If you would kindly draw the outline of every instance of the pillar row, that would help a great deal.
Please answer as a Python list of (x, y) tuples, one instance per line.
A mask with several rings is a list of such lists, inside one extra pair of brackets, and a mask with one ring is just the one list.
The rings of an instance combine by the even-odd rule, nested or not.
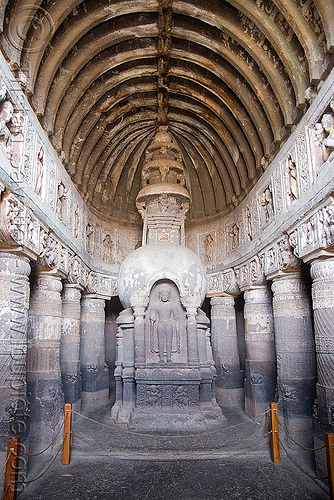
[(109, 397), (109, 370), (105, 360), (105, 300), (95, 295), (86, 295), (82, 297), (81, 308), (81, 335), (80, 356), (82, 383), (82, 391), (81, 396), (83, 405), (96, 404), (102, 404), (107, 402)]
[(216, 384), (216, 394), (217, 400), (220, 405), (231, 404), (238, 404), (242, 402), (244, 398), (243, 379), (243, 373), (240, 369), (240, 364), (236, 323), (235, 300), (233, 296), (225, 295), (227, 296), (211, 297), (211, 337), (213, 357), (217, 373)]
[(27, 425), (29, 414), (29, 405), (27, 399), (26, 372), (27, 332), (27, 318), (29, 302), (30, 287), (29, 283), (30, 265), (28, 258), (6, 252), (0, 252), (0, 259), (0, 375), (0, 451), (5, 450), (8, 438), (13, 435), (20, 435), (22, 443), (27, 434)]
[(79, 412), (81, 408), (81, 386), (80, 363), (79, 355), (80, 343), (81, 296), (81, 286), (74, 284), (66, 284), (65, 282), (62, 294), (62, 301), (63, 311), (61, 337), (61, 350), (60, 361), (64, 394), (65, 403), (72, 403), (73, 408)]
[(315, 394), (316, 368), (315, 363), (315, 350), (309, 298), (307, 289), (300, 273), (292, 273), (275, 278), (272, 285), (273, 297), (273, 306), (275, 330), (275, 340), (277, 359), (277, 376), (279, 409), (285, 425), (289, 432), (298, 442), (306, 447), (313, 447), (312, 417)]
[(62, 288), (61, 278), (52, 272), (38, 272), (34, 277), (33, 281), (29, 316), (28, 339), (27, 372), (28, 391), (31, 411), (30, 446), (31, 451), (39, 450), (51, 441), (55, 430), (58, 430), (58, 425), (63, 414), (63, 399), (61, 383), (60, 362), (60, 347), (62, 312), (61, 292)]
[[(316, 402), (315, 409), (314, 428), (315, 434), (314, 436), (315, 446), (320, 446), (323, 442), (325, 431), (334, 432), (334, 337), (333, 333), (334, 317), (334, 259), (327, 259), (323, 260), (318, 260), (311, 263), (312, 291), (316, 352), (317, 369)], [(326, 473), (326, 458), (325, 454), (316, 453), (317, 471), (320, 475)]]
[(274, 341), (274, 329), (272, 307), (272, 300), (270, 291), (266, 285), (258, 285), (244, 292), (245, 308), (244, 306), (246, 355), (245, 366), (246, 375), (245, 384), (245, 411), (248, 416), (253, 417), (267, 410), (269, 402), (273, 400), (275, 394), (276, 382), (276, 361)]

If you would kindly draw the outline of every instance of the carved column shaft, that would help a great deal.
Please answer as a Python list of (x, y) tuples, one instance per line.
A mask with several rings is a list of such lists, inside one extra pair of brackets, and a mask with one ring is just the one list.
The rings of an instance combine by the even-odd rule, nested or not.
[(81, 385), (79, 352), (80, 348), (80, 329), (81, 307), (80, 301), (81, 299), (81, 291), (79, 285), (65, 284), (62, 296), (63, 313), (62, 324), (61, 347), (61, 356), (60, 360), (63, 386), (65, 403), (72, 403), (74, 409), (80, 412), (81, 406)]
[(116, 349), (117, 349), (115, 374), (116, 384), (116, 400), (111, 412), (111, 418), (120, 423), (127, 424), (134, 409), (135, 403), (135, 363), (134, 327), (134, 317), (130, 308), (122, 311), (117, 319), (118, 328)]
[(26, 430), (26, 418), (29, 413), (29, 405), (27, 399), (26, 372), (27, 330), (27, 317), (29, 305), (29, 293), (30, 289), (28, 277), (30, 273), (30, 266), (28, 258), (8, 253), (0, 253), (0, 309), (1, 313), (0, 320), (0, 402), (0, 438), (1, 450), (4, 450), (8, 439), (11, 435), (19, 435), (23, 441)]
[(108, 401), (109, 395), (109, 370), (105, 361), (105, 301), (97, 296), (91, 295), (87, 295), (82, 298), (81, 308), (81, 334), (80, 357), (82, 381), (82, 404), (91, 404), (96, 403), (100, 404)]
[(54, 274), (46, 272), (39, 272), (34, 278), (32, 289), (30, 311), (29, 315), (27, 371), (28, 390), (31, 407), (31, 422), (30, 441), (32, 450), (40, 449), (45, 444), (50, 442), (62, 416), (63, 406), (60, 366), (60, 346), (62, 311), (61, 291), (62, 287), (61, 278)]
[(188, 358), (188, 362), (190, 366), (194, 366), (198, 365), (199, 361), (198, 348), (197, 325), (196, 315), (197, 313), (197, 308), (188, 307), (186, 312), (187, 316), (187, 336)]
[(316, 375), (315, 358), (315, 351), (309, 299), (306, 287), (299, 272), (275, 278), (272, 285), (273, 295), (273, 305), (275, 329), (275, 340), (277, 359), (277, 369), (279, 408), (283, 415), (285, 426), (297, 441), (307, 447), (313, 447), (312, 424), (312, 417), (315, 394), (315, 379)]
[(135, 354), (134, 352), (135, 360), (135, 364), (137, 367), (141, 367), (145, 366), (145, 354), (146, 350), (145, 337), (145, 324), (144, 319), (145, 311), (146, 307), (133, 307), (134, 321), (134, 327), (135, 349)]
[(274, 329), (271, 296), (269, 289), (266, 285), (260, 285), (245, 291), (244, 295), (245, 303), (244, 313), (245, 319), (245, 332), (246, 352), (245, 371), (246, 369), (245, 392), (245, 413), (252, 417), (264, 411), (268, 408), (268, 403), (273, 400), (276, 384), (276, 362), (274, 342)]
[(216, 393), (218, 404), (236, 404), (241, 402), (244, 396), (243, 385), (243, 375), (240, 369), (240, 364), (236, 323), (235, 300), (233, 296), (211, 297), (211, 336), (213, 356), (217, 372), (216, 385)]
[[(315, 422), (315, 444), (319, 443), (325, 432), (329, 431), (334, 433), (334, 348), (333, 335), (334, 313), (334, 259), (328, 259), (315, 261), (311, 263), (311, 274), (313, 281), (312, 290), (316, 351), (317, 369), (317, 393)], [(323, 465), (320, 464), (320, 470), (325, 469), (325, 457), (323, 457)]]

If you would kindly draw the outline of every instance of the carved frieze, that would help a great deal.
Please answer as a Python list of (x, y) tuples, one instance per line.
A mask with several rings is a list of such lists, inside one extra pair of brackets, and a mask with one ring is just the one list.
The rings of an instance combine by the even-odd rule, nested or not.
[(254, 258), (235, 268), (235, 272), (238, 285), (241, 290), (245, 290), (253, 286), (260, 285), (264, 283), (265, 279), (263, 267), (260, 259), (257, 254)]
[(316, 256), (320, 254), (322, 250), (329, 252), (333, 252), (334, 240), (333, 226), (334, 222), (334, 206), (332, 197), (331, 197), (316, 211), (315, 211), (300, 221), (298, 225), (297, 225), (288, 232), (290, 245), (293, 249), (294, 254), (298, 257), (309, 260), (312, 254)]
[(233, 295), (238, 295), (240, 292), (237, 281), (236, 275), (234, 269), (231, 268), (225, 271), (216, 273), (209, 274), (207, 278), (207, 295), (220, 295), (224, 294)]

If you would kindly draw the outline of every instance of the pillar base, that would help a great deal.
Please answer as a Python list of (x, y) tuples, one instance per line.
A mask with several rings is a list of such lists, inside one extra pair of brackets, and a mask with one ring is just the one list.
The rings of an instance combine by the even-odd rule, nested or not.
[(219, 405), (221, 407), (226, 405), (243, 407), (244, 403), (244, 388), (240, 388), (230, 389), (219, 387), (216, 386), (216, 398)]
[(92, 406), (103, 405), (108, 403), (109, 401), (109, 388), (105, 389), (103, 389), (99, 391), (93, 392), (89, 392), (83, 391), (81, 394), (82, 407)]

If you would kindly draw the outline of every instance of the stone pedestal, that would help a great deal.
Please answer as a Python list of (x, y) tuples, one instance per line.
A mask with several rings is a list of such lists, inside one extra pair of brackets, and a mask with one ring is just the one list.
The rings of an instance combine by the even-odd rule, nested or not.
[(64, 395), (65, 403), (72, 403), (73, 409), (80, 412), (81, 406), (81, 387), (80, 364), (79, 354), (80, 342), (81, 294), (81, 289), (78, 285), (70, 284), (64, 284), (62, 296), (62, 303), (63, 311), (61, 337), (61, 351), (60, 362)]
[(214, 381), (216, 373), (212, 357), (209, 334), (209, 322), (203, 311), (194, 307), (183, 308), (177, 287), (171, 281), (165, 280), (154, 284), (151, 291), (148, 307), (136, 306), (124, 310), (118, 318), (119, 330), (117, 336), (117, 357), (115, 374), (117, 390), (116, 402), (111, 411), (111, 418), (118, 424), (126, 425), (134, 429), (164, 431), (193, 431), (221, 425), (222, 413), (215, 400)]
[[(315, 446), (322, 445), (325, 432), (334, 432), (334, 337), (333, 333), (334, 317), (334, 259), (327, 259), (312, 262), (311, 267), (311, 275), (313, 279), (312, 291), (316, 350), (317, 372), (318, 376), (316, 390), (317, 396), (315, 410), (314, 426), (315, 434), (314, 438), (315, 442)], [(316, 455), (318, 473), (323, 474), (326, 470), (326, 460), (325, 453), (320, 454), (318, 451)]]
[[(313, 448), (312, 418), (315, 395), (315, 386), (316, 374), (314, 341), (310, 307), (307, 289), (299, 272), (275, 278), (272, 285), (273, 297), (273, 306), (275, 330), (275, 340), (277, 360), (278, 403), (281, 416), (284, 420), (284, 425), (292, 436), (301, 444), (306, 447)], [(289, 446), (294, 444), (289, 440)]]
[(216, 384), (216, 394), (217, 400), (220, 405), (230, 404), (233, 405), (242, 403), (244, 398), (243, 381), (243, 374), (240, 369), (240, 365), (236, 324), (236, 314), (234, 305), (235, 299), (233, 296), (211, 297), (211, 336), (213, 357), (217, 373)]
[(245, 365), (246, 376), (245, 385), (245, 411), (248, 416), (253, 417), (267, 410), (269, 406), (269, 402), (273, 400), (275, 394), (276, 380), (276, 361), (274, 341), (274, 329), (271, 293), (266, 285), (259, 285), (244, 292), (245, 305), (244, 309), (245, 325), (246, 358)]
[(61, 278), (51, 272), (40, 272), (34, 276), (32, 290), (30, 311), (29, 315), (27, 371), (28, 390), (31, 412), (30, 451), (39, 450), (51, 441), (54, 435), (54, 431), (58, 429), (63, 417), (63, 399), (61, 383), (60, 362), (60, 347), (62, 312), (61, 292), (62, 288)]
[(23, 443), (27, 433), (27, 418), (29, 414), (29, 404), (27, 400), (26, 373), (27, 329), (27, 316), (29, 304), (29, 297), (30, 287), (28, 277), (30, 273), (30, 264), (27, 258), (14, 254), (0, 252), (0, 259), (0, 371), (1, 375), (0, 380), (0, 451), (4, 451), (9, 437), (13, 435), (19, 435)]
[(80, 354), (82, 385), (82, 392), (81, 396), (83, 405), (98, 404), (103, 404), (107, 402), (109, 398), (109, 370), (105, 360), (105, 301), (95, 295), (87, 295), (82, 298), (81, 323), (81, 339)]

